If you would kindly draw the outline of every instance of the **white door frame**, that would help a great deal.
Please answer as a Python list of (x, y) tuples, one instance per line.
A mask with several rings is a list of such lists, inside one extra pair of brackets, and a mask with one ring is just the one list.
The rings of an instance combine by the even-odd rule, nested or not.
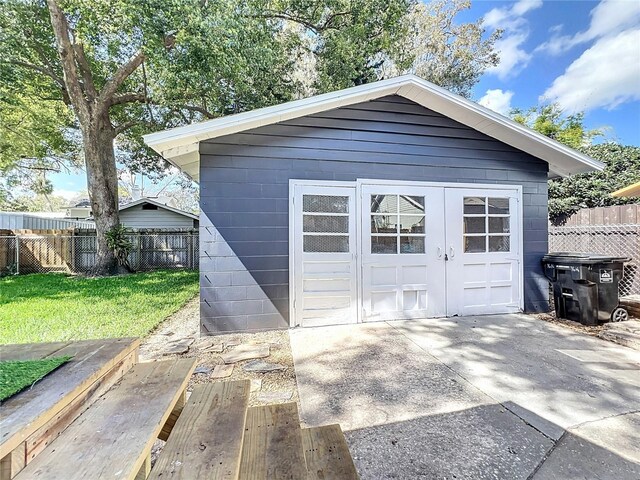
[(294, 307), (295, 296), (294, 259), (295, 226), (294, 201), (295, 186), (319, 186), (356, 187), (356, 268), (358, 273), (356, 277), (357, 307), (357, 322), (362, 323), (362, 253), (363, 237), (362, 224), (363, 206), (361, 200), (362, 185), (435, 187), (462, 189), (497, 190), (516, 191), (518, 210), (519, 251), (518, 256), (519, 266), (518, 270), (519, 308), (524, 311), (524, 252), (523, 189), (521, 185), (474, 183), (407, 181), (376, 179), (358, 179), (354, 181), (336, 181), (289, 179), (289, 321), (291, 328), (297, 325), (297, 313)]

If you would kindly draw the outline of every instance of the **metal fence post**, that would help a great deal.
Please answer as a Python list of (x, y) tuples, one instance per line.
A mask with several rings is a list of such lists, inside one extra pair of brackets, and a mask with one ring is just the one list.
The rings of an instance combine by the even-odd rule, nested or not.
[(16, 240), (16, 274), (20, 274), (20, 260), (19, 262), (20, 256), (20, 237), (17, 235), (15, 236)]

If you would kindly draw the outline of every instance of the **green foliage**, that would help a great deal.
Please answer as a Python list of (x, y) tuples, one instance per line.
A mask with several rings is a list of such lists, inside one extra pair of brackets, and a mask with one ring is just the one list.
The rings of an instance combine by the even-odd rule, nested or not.
[(606, 143), (579, 148), (581, 152), (605, 164), (605, 169), (601, 172), (593, 172), (575, 175), (567, 178), (549, 180), (549, 217), (554, 224), (562, 224), (572, 214), (582, 208), (588, 208), (633, 203), (638, 203), (639, 198), (620, 198), (612, 197), (610, 193), (636, 182), (640, 181), (640, 147), (632, 146), (625, 146), (614, 143)]
[(128, 261), (128, 256), (133, 247), (133, 243), (129, 240), (127, 228), (123, 224), (119, 224), (107, 231), (105, 235), (108, 246), (113, 252), (119, 265), (123, 267), (128, 271), (132, 270)]
[(511, 113), (512, 118), (517, 122), (522, 124), (546, 136), (575, 149), (579, 149), (587, 146), (591, 144), (595, 138), (603, 135), (603, 131), (598, 129), (588, 130), (584, 125), (584, 113), (580, 112), (572, 115), (565, 115), (559, 104), (552, 104), (529, 109), (525, 111), (518, 109), (514, 109)]
[(19, 275), (0, 279), (0, 338), (3, 343), (21, 343), (78, 340), (100, 338), (143, 336), (148, 333), (167, 317), (175, 312), (198, 293), (198, 271), (166, 270), (109, 277), (75, 277), (58, 274)]
[(32, 385), (71, 359), (71, 356), (61, 356), (43, 359), (20, 361), (0, 361), (0, 402), (5, 400)]

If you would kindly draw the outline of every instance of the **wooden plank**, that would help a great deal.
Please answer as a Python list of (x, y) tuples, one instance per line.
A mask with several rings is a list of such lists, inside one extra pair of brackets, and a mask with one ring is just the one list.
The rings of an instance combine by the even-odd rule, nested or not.
[[(69, 343), (62, 345), (56, 342), (54, 350), (45, 355), (46, 347), (27, 346), (26, 351), (34, 355), (30, 358), (43, 358), (47, 356), (56, 356), (69, 355), (74, 356), (70, 361), (38, 382), (32, 387), (3, 402), (0, 411), (0, 459), (5, 456), (56, 415), (75, 398), (132, 352), (138, 350), (140, 341), (134, 338), (125, 338), (121, 339), (95, 340)], [(15, 345), (7, 349), (10, 355), (16, 355)]]
[(163, 426), (158, 438), (163, 441), (167, 441), (168, 438), (187, 401), (187, 394), (186, 389), (180, 397), (177, 402), (167, 420)]
[(40, 359), (51, 356), (55, 356), (55, 352), (71, 344), (73, 342), (52, 342), (48, 343), (14, 344), (4, 345), (0, 345), (0, 361), (6, 361), (13, 360), (18, 361)]
[(358, 480), (358, 475), (346, 442), (343, 432), (338, 424), (302, 429), (302, 441), (309, 480)]
[(136, 350), (131, 352), (121, 361), (117, 364), (109, 371), (77, 396), (65, 407), (29, 437), (26, 441), (26, 463), (30, 462), (40, 453), (78, 417), (83, 412), (98, 398), (105, 393), (127, 372), (138, 362), (138, 352)]
[(151, 470), (151, 454), (149, 453), (145, 458), (144, 462), (137, 474), (135, 478), (135, 480), (146, 480), (150, 474)]
[(245, 380), (233, 382), (219, 382), (195, 387), (165, 446), (152, 471), (150, 479), (155, 480), (165, 479), (186, 480), (201, 478), (222, 479), (236, 479), (238, 476), (245, 425), (245, 417), (249, 398), (250, 382)]
[(20, 475), (30, 479), (64, 480), (85, 479), (134, 479), (141, 470), (162, 427), (185, 389), (196, 364), (194, 359), (176, 359), (137, 364), (114, 386), (72, 424), (45, 450), (26, 466)]
[(296, 402), (283, 404), (254, 407), (247, 409), (247, 415), (239, 478), (245, 480), (296, 479), (305, 479), (307, 475), (302, 444), (301, 432)]
[(7, 455), (0, 459), (0, 480), (10, 480), (16, 476), (25, 466), (26, 462), (25, 444), (23, 443)]

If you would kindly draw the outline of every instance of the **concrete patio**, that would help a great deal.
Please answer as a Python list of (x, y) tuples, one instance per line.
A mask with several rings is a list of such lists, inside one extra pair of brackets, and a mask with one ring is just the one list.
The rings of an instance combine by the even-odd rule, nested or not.
[(340, 422), (362, 479), (449, 479), (456, 478), (493, 479), (640, 479), (640, 352), (521, 315), (492, 316), (418, 320), (291, 330), (291, 341), (302, 409), (302, 422), (308, 426)]

